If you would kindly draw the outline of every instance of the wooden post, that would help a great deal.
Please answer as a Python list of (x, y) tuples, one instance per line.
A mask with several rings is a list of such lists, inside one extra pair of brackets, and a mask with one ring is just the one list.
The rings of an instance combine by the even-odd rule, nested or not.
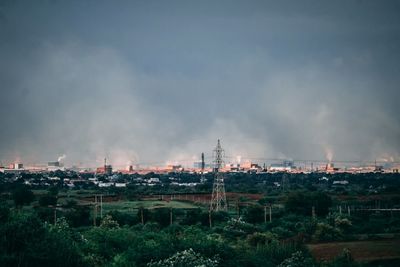
[(143, 226), (144, 224), (144, 219), (143, 212), (143, 208), (141, 208), (141, 222)]
[(54, 208), (54, 225), (56, 225), (57, 219), (56, 208)]
[(93, 225), (96, 226), (97, 209), (97, 197), (95, 194), (94, 199), (94, 204), (93, 219)]
[(316, 216), (315, 211), (315, 206), (312, 206), (312, 217), (314, 220)]
[(272, 222), (272, 203), (269, 207), (269, 221)]
[(96, 226), (96, 215), (97, 217), (96, 212), (96, 204), (94, 204), (93, 219), (93, 226)]
[(350, 206), (347, 207), (348, 214), (349, 218), (351, 215)]
[(170, 208), (170, 225), (172, 225), (173, 221), (173, 217), (172, 208)]
[(209, 211), (209, 225), (211, 229), (212, 227), (212, 221), (211, 212), (211, 208)]
[(267, 207), (265, 204), (264, 209), (264, 223), (268, 222), (267, 221)]
[(339, 209), (339, 214), (342, 215), (342, 208), (340, 204)]
[(100, 217), (103, 218), (103, 195), (100, 195)]

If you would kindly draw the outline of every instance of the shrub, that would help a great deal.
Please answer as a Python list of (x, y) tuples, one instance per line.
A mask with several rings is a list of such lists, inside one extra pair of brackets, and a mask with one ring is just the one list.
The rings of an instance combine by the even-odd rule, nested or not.
[(212, 259), (203, 257), (202, 255), (193, 251), (190, 247), (189, 249), (176, 253), (172, 256), (166, 259), (155, 262), (152, 261), (146, 265), (149, 267), (185, 267), (189, 266), (198, 267), (214, 267), (218, 266), (218, 259), (214, 258)]
[(342, 232), (337, 228), (325, 223), (318, 223), (313, 238), (316, 241), (332, 241), (341, 240), (343, 237)]

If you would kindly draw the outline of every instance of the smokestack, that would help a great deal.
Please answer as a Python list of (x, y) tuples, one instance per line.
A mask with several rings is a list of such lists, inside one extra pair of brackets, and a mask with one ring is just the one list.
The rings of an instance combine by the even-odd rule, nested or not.
[(204, 154), (203, 152), (201, 155), (201, 168), (204, 173), (205, 166), (204, 155)]

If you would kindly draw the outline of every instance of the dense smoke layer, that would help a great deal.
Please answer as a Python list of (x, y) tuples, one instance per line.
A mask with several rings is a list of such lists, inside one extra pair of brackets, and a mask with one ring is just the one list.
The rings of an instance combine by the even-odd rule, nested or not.
[(203, 151), (209, 158), (217, 139), (222, 139), (222, 144), (233, 161), (251, 158), (280, 158), (342, 160), (379, 160), (398, 161), (400, 148), (399, 84), (400, 80), (400, 6), (398, 1), (338, 1), (322, 3), (318, 1), (240, 2), (149, 1), (112, 3), (108, 1), (52, 1), (36, 3), (29, 1), (5, 1), (0, 6), (0, 77), (1, 103), (0, 162), (4, 164), (15, 160), (31, 163), (54, 161), (61, 155), (66, 164), (97, 166), (107, 157), (115, 166), (130, 163), (154, 164), (175, 163), (191, 164)]

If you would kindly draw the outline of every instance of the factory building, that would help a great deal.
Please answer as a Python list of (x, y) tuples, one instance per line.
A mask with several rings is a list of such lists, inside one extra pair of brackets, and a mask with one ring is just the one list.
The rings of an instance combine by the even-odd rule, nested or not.
[(20, 173), (25, 171), (25, 170), (22, 163), (11, 163), (13, 164), (9, 164), (8, 168), (0, 167), (0, 172), (5, 173)]
[(55, 171), (59, 170), (64, 171), (65, 169), (63, 165), (63, 164), (58, 161), (51, 161), (53, 162), (48, 162), (47, 166), (47, 170), (50, 171)]
[(288, 172), (293, 170), (296, 169), (296, 168), (293, 161), (285, 160), (281, 163), (277, 164), (271, 164), (269, 171), (274, 172)]
[(325, 171), (328, 173), (333, 173), (339, 171), (339, 168), (335, 168), (333, 162), (332, 164), (331, 162), (327, 164), (325, 168)]
[(96, 173), (100, 174), (111, 175), (112, 175), (112, 165), (107, 165), (107, 162), (105, 157), (104, 161), (104, 165), (103, 166), (96, 169)]
[(100, 174), (111, 175), (112, 175), (112, 165), (105, 165), (101, 167), (99, 167), (96, 169), (96, 173)]
[(167, 171), (175, 172), (176, 171), (183, 171), (183, 169), (182, 165), (167, 165), (166, 168)]

